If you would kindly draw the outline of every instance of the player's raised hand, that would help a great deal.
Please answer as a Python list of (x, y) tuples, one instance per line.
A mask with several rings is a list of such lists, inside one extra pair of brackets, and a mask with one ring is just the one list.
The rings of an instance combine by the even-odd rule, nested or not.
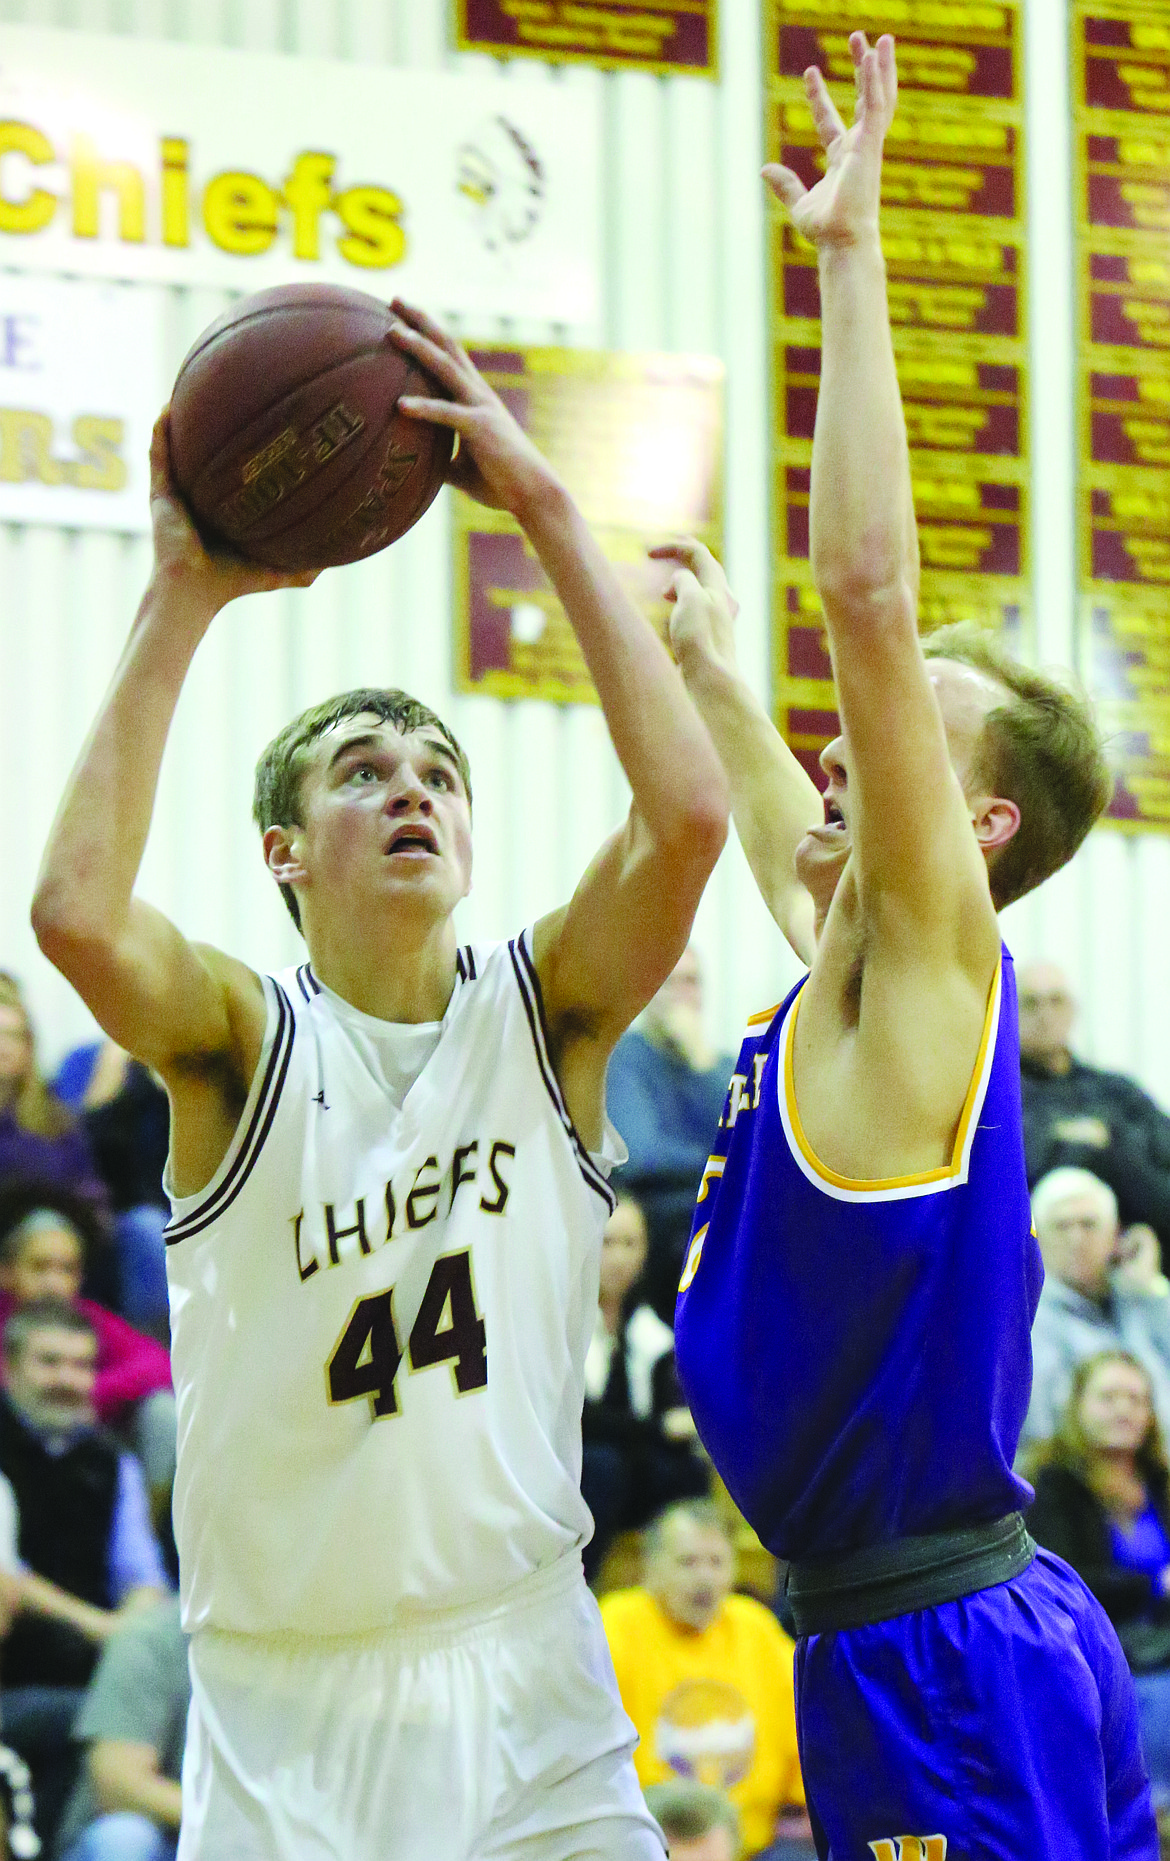
[(669, 631), (670, 646), (684, 674), (702, 663), (713, 663), (729, 668), (735, 665), (734, 621), (739, 608), (720, 564), (707, 547), (694, 538), (685, 538), (649, 549), (650, 558), (678, 564), (665, 598), (672, 604)]
[(154, 578), (177, 581), (187, 595), (212, 614), (234, 599), (250, 593), (266, 592), (286, 587), (308, 587), (320, 571), (283, 572), (247, 561), (231, 552), (207, 549), (174, 485), (170, 461), (169, 414), (165, 409), (154, 425), (150, 449), (150, 508), (154, 550)]
[(482, 376), (461, 344), (423, 311), (395, 297), (390, 306), (399, 320), (390, 333), (395, 346), (411, 357), (445, 390), (448, 398), (421, 395), (401, 396), (397, 407), (408, 416), (452, 428), (460, 441), (447, 473), (448, 481), (485, 506), (507, 510), (519, 518), (533, 499), (557, 483), (555, 473), (499, 397)]
[(831, 98), (824, 77), (815, 66), (804, 73), (805, 88), (818, 135), (827, 155), (827, 173), (809, 190), (793, 170), (770, 163), (762, 173), (787, 208), (797, 230), (816, 247), (853, 244), (878, 235), (882, 149), (896, 107), (897, 79), (894, 40), (886, 34), (871, 48), (864, 33), (854, 31), (849, 41), (854, 66), (855, 102), (853, 123), (847, 128)]

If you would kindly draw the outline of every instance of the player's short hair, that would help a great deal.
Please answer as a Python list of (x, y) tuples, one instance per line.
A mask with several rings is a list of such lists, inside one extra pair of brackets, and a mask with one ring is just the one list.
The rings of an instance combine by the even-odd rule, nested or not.
[(85, 1313), (66, 1300), (55, 1298), (41, 1298), (17, 1307), (10, 1314), (3, 1328), (3, 1352), (9, 1363), (18, 1360), (33, 1335), (42, 1330), (60, 1330), (86, 1335), (96, 1340), (95, 1328)]
[[(272, 825), (301, 824), (300, 789), (308, 754), (315, 741), (346, 718), (369, 713), (405, 733), (433, 726), (452, 749), (470, 806), (472, 795), (468, 758), (452, 732), (428, 706), (397, 688), (355, 688), (310, 707), (288, 723), (266, 748), (256, 766), (252, 815), (262, 833)], [(299, 907), (292, 887), (282, 883), (279, 888), (295, 925), (300, 929)]]
[(1068, 1165), (1055, 1168), (1040, 1178), (1031, 1194), (1031, 1207), (1033, 1223), (1039, 1231), (1057, 1206), (1075, 1196), (1092, 1195), (1104, 1213), (1115, 1223), (1118, 1218), (1118, 1205), (1116, 1195), (1110, 1186), (1090, 1171), (1081, 1167)]
[(742, 1835), (738, 1811), (729, 1798), (719, 1788), (696, 1781), (680, 1779), (651, 1785), (644, 1792), (646, 1804), (667, 1837), (668, 1843), (699, 1840), (717, 1828), (725, 1828), (731, 1837), (733, 1855), (737, 1861), (742, 1851)]
[(940, 627), (922, 641), (926, 658), (944, 658), (976, 669), (1005, 688), (1008, 698), (988, 711), (983, 728), (978, 778), (995, 794), (1018, 804), (1021, 822), (1015, 835), (988, 860), (991, 893), (997, 910), (1028, 893), (1069, 860), (1109, 802), (1113, 784), (1088, 696), (1054, 674), (1029, 667), (1010, 656), (997, 639), (973, 621), (963, 621)]

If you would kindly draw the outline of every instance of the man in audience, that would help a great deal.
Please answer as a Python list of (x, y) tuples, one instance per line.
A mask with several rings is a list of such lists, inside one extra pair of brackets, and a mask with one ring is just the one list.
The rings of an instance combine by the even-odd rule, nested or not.
[(42, 1299), (12, 1314), (4, 1330), (4, 1389), (0, 1397), (0, 1468), (14, 1492), (18, 1519), (17, 1548), (26, 1573), (20, 1581), (21, 1609), (4, 1644), (1, 1708), (5, 1737), (32, 1767), (41, 1834), (53, 1827), (69, 1782), (68, 1744), (71, 1724), (103, 1643), (123, 1616), (167, 1593), (166, 1571), (151, 1527), (145, 1482), (137, 1461), (97, 1428), (93, 1405), (97, 1340), (88, 1319), (67, 1302)]
[(1122, 1224), (1147, 1223), (1158, 1235), (1163, 1261), (1170, 1257), (1170, 1120), (1132, 1079), (1084, 1064), (1073, 1055), (1069, 1045), (1077, 1004), (1066, 975), (1052, 962), (1034, 962), (1018, 970), (1022, 1099), (1029, 1183), (1033, 1184), (1054, 1168), (1069, 1165), (1084, 1167), (1109, 1185), (1116, 1196)]
[(98, 1421), (124, 1430), (141, 1460), (152, 1493), (167, 1494), (173, 1482), (176, 1453), (176, 1416), (168, 1350), (100, 1303), (82, 1297), (87, 1235), (74, 1217), (57, 1203), (28, 1208), (9, 1224), (0, 1198), (0, 1334), (13, 1310), (46, 1297), (67, 1301), (90, 1321), (98, 1346), (93, 1401)]
[(739, 1861), (743, 1852), (738, 1813), (729, 1799), (721, 1790), (685, 1779), (651, 1786), (645, 1792), (646, 1802), (666, 1836), (670, 1861)]
[(669, 1507), (649, 1529), (644, 1586), (606, 1594), (600, 1605), (623, 1702), (641, 1737), (634, 1759), (643, 1786), (681, 1776), (725, 1788), (740, 1814), (746, 1855), (760, 1854), (781, 1830), (808, 1834), (796, 1739), (792, 1643), (766, 1606), (752, 1598), (733, 1594), (734, 1550), (728, 1526), (711, 1502), (696, 1499)]
[(620, 1039), (611, 1056), (607, 1076), (608, 1113), (629, 1150), (629, 1161), (613, 1178), (637, 1197), (645, 1212), (651, 1241), (644, 1284), (649, 1302), (664, 1320), (670, 1323), (697, 1191), (721, 1114), (733, 1061), (713, 1048), (704, 1031), (701, 962), (693, 944), (688, 946), (676, 967), (633, 1027)]
[(1170, 1287), (1160, 1270), (1157, 1240), (1151, 1228), (1138, 1226), (1119, 1232), (1116, 1198), (1108, 1185), (1088, 1171), (1070, 1166), (1051, 1171), (1036, 1185), (1032, 1197), (1033, 1220), (1045, 1267), (1045, 1281), (1033, 1328), (1033, 1379), (1031, 1400), (1020, 1445), (1050, 1437), (1067, 1400), (1076, 1365), (1103, 1350), (1124, 1349), (1135, 1354), (1150, 1374), (1155, 1406), (1163, 1430), (1170, 1426)]
[(180, 1775), (190, 1694), (186, 1641), (180, 1627), (178, 1598), (171, 1598), (134, 1616), (107, 1644), (72, 1731), (76, 1742), (85, 1747), (84, 1761), (57, 1838), (60, 1861), (174, 1861), (181, 1813)]

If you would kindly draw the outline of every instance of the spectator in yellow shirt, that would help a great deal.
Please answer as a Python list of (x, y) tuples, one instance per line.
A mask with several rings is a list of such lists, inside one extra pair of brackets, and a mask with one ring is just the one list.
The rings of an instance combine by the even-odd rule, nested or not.
[(603, 1596), (600, 1605), (623, 1702), (641, 1737), (634, 1759), (643, 1787), (682, 1776), (724, 1789), (740, 1813), (745, 1855), (757, 1855), (779, 1835), (808, 1831), (797, 1749), (793, 1672), (794, 1645), (763, 1603), (732, 1593), (735, 1557), (728, 1526), (709, 1501), (686, 1501), (669, 1507), (649, 1529), (644, 1585)]

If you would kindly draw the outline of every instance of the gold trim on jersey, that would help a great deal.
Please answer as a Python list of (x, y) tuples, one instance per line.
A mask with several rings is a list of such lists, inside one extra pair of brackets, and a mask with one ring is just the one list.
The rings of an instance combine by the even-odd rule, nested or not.
[(782, 1003), (776, 1003), (767, 1010), (758, 1012), (750, 1016), (747, 1022), (747, 1029), (753, 1029), (757, 1027), (770, 1025)]
[(978, 1054), (957, 1129), (950, 1162), (931, 1171), (881, 1179), (854, 1179), (836, 1173), (819, 1159), (805, 1135), (796, 1102), (793, 1072), (793, 1053), (797, 1017), (803, 990), (796, 996), (789, 1014), (784, 1049), (784, 1106), (793, 1137), (812, 1172), (831, 1187), (861, 1195), (926, 1187), (952, 1181), (963, 1175), (967, 1163), (975, 1115), (983, 1097), (994, 1052), (994, 1038), (998, 1022), (1002, 976), (1002, 957), (992, 980)]

